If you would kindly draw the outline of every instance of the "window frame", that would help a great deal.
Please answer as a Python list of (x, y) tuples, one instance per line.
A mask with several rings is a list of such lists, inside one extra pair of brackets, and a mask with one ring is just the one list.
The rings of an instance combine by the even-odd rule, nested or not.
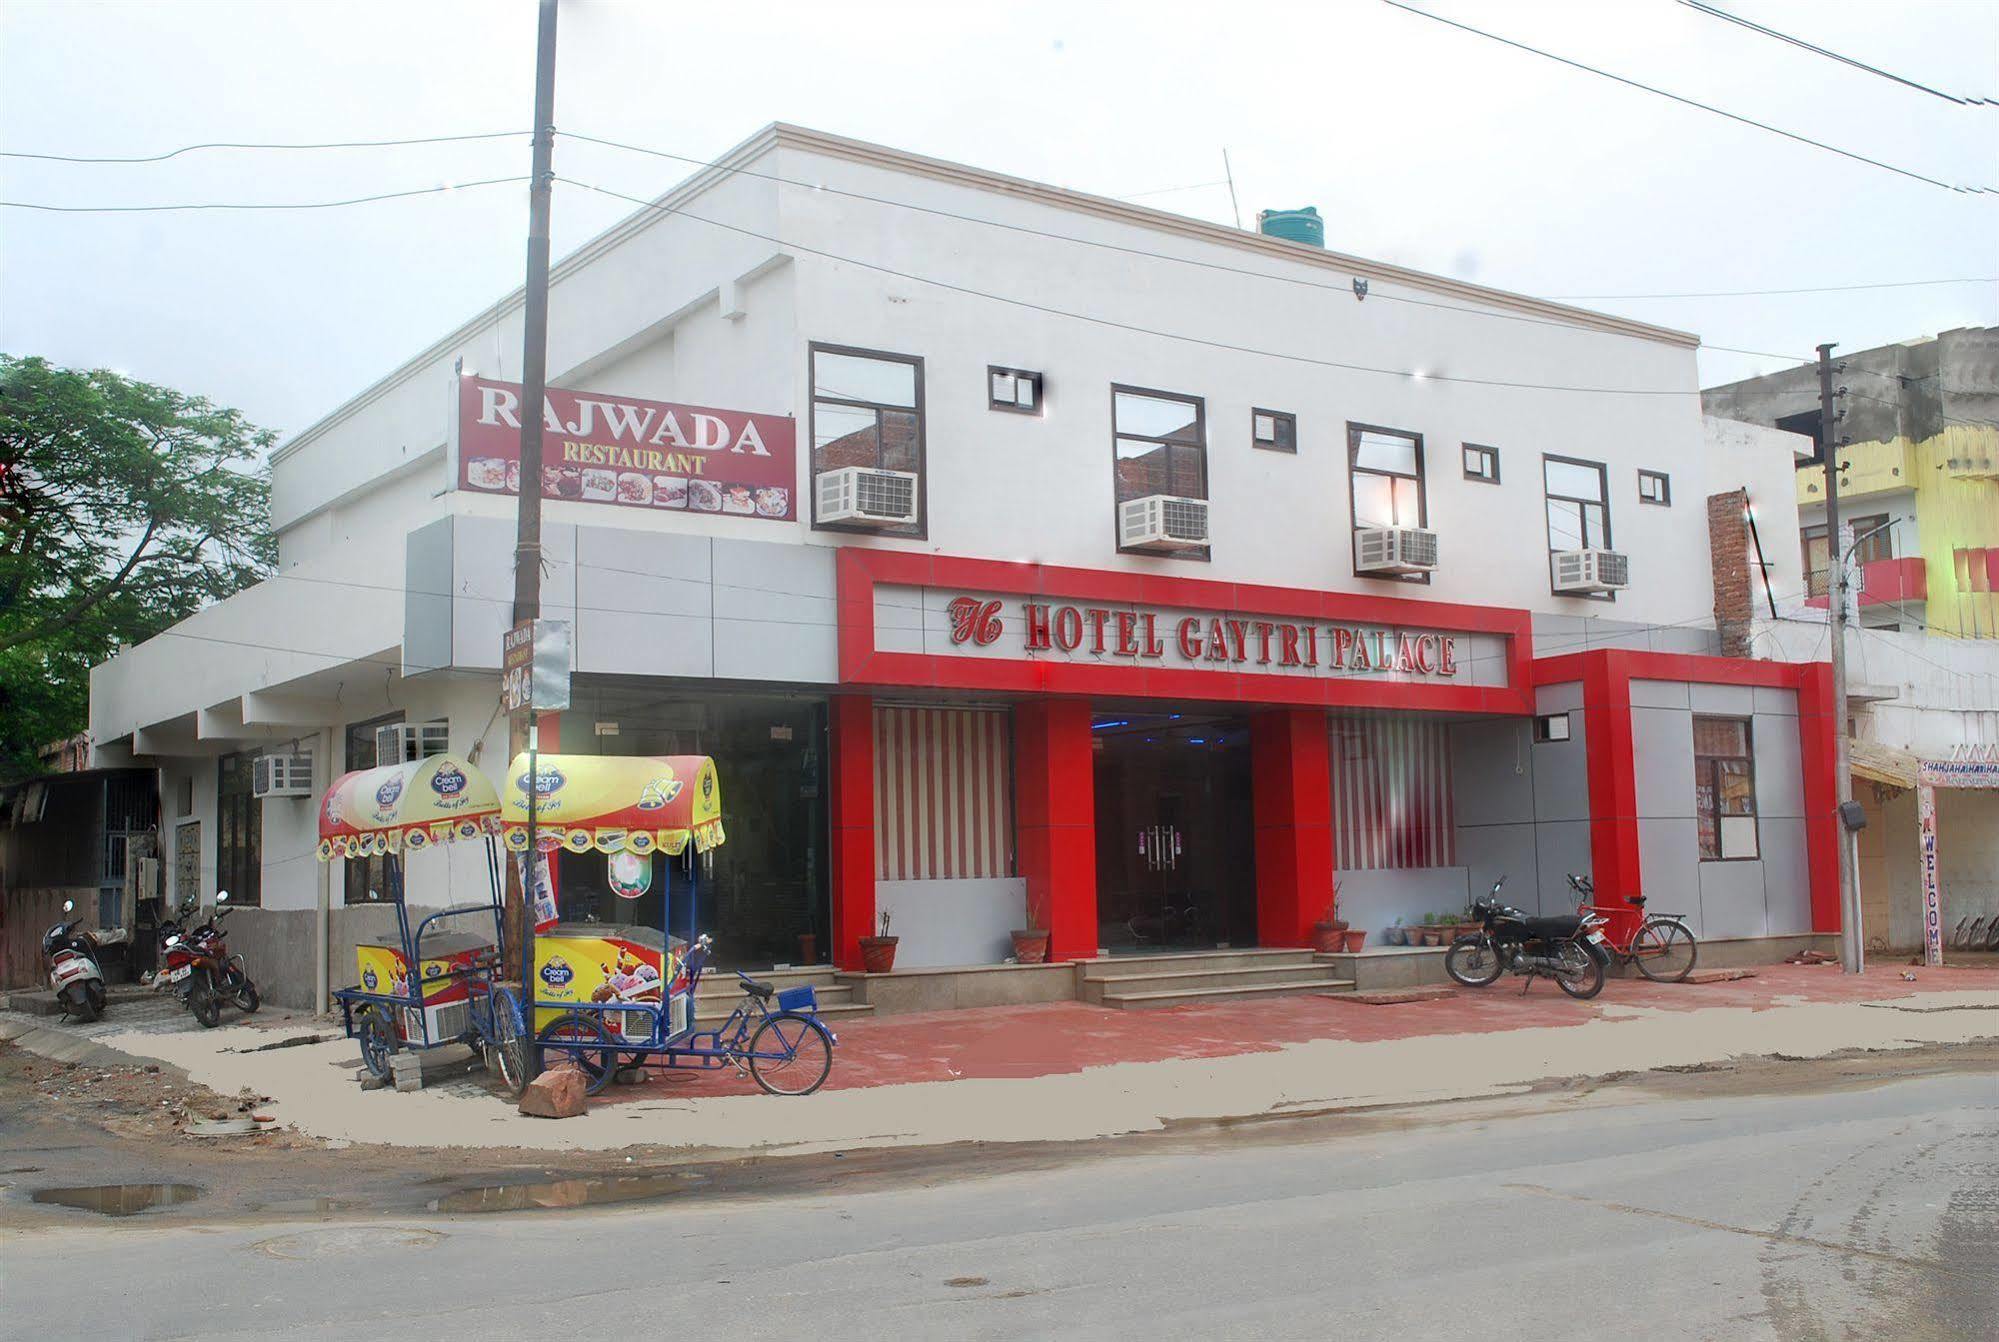
[[(1586, 517), (1579, 513), (1583, 526), (1583, 548), (1614, 549), (1614, 530), (1607, 463), (1543, 452), (1543, 470), (1544, 526), (1547, 545), (1547, 568), (1551, 595), (1559, 598), (1615, 602), (1616, 592), (1592, 593), (1564, 593), (1556, 591), (1553, 557), (1557, 550), (1553, 543), (1553, 532), (1549, 505), (1558, 501), (1576, 504), (1579, 508), (1594, 503), (1603, 509), (1603, 540), (1600, 546), (1592, 546), (1588, 542)], [(1597, 472), (1601, 483), (1601, 497), (1596, 500), (1587, 500), (1570, 496), (1552, 494), (1548, 482), (1547, 467), (1550, 462), (1592, 469)]]
[[(1637, 472), (1638, 480), (1638, 501), (1641, 505), (1665, 507), (1672, 507), (1670, 474), (1645, 468), (1639, 468)], [(1656, 481), (1658, 485), (1658, 497), (1648, 497), (1644, 491), (1648, 481)]]
[(1358, 530), (1356, 476), (1364, 470), (1356, 465), (1362, 435), (1369, 433), (1387, 435), (1410, 440), (1413, 445), (1416, 464), (1416, 475), (1365, 468), (1365, 474), (1392, 479), (1413, 479), (1417, 482), (1418, 528), (1428, 529), (1427, 474), (1424, 437), (1421, 433), (1380, 425), (1349, 421), (1347, 425), (1348, 449), (1348, 486), (1350, 527), (1348, 551), (1353, 576), (1360, 579), (1410, 585), (1430, 585), (1433, 574), (1426, 572), (1415, 574), (1385, 574), (1364, 572), (1358, 568), (1357, 543)]
[[(247, 750), (223, 754), (216, 759), (216, 817), (215, 890), (229, 890), (232, 907), (261, 907), (262, 801), (254, 795), (254, 763), (256, 752)], [(252, 836), (247, 844), (227, 842), (232, 830)], [(240, 780), (240, 789), (231, 789), (231, 780)]]
[[(1570, 710), (1535, 715), (1532, 726), (1531, 738), (1533, 744), (1553, 744), (1566, 743), (1573, 740), (1573, 725), (1570, 720)], [(1554, 725), (1558, 720), (1562, 726), (1559, 736), (1554, 733)]]
[[(1030, 417), (1042, 418), (1045, 402), (1045, 386), (1043, 373), (998, 365), (988, 365), (986, 375), (988, 409)], [(1030, 381), (1034, 389), (1034, 401), (1032, 407), (1024, 407), (1015, 402), (1011, 403), (1000, 401), (993, 393), (993, 377), (1002, 374)]]
[[(1697, 862), (1739, 862), (1761, 861), (1760, 811), (1758, 804), (1754, 725), (1753, 716), (1696, 713), (1692, 715), (1692, 742), (1694, 771)], [(1738, 761), (1745, 763), (1748, 782), (1749, 819), (1752, 823), (1753, 852), (1729, 856), (1725, 851), (1722, 828), (1720, 764)], [(1702, 755), (1699, 746), (1699, 725), (1703, 722), (1722, 722), (1741, 725), (1744, 755)], [(1715, 807), (1713, 815), (1716, 855), (1710, 857), (1702, 847), (1700, 838), (1702, 821), (1701, 790), (1704, 771)]]
[[(1295, 413), (1279, 411), (1258, 407), (1251, 407), (1251, 445), (1253, 449), (1296, 455), (1298, 451), (1297, 420)], [(1280, 428), (1288, 429), (1289, 440), (1288, 445), (1281, 441), (1282, 434), (1268, 442), (1258, 439), (1256, 431), (1256, 419), (1263, 416), (1272, 417), (1274, 434)]]
[(1211, 545), (1205, 545), (1166, 552), (1135, 550), (1121, 544), (1120, 508), (1126, 500), (1121, 496), (1118, 447), (1121, 441), (1128, 440), (1151, 443), (1163, 447), (1189, 445), (1150, 435), (1120, 432), (1117, 420), (1117, 398), (1121, 394), (1185, 403), (1194, 406), (1200, 465), (1200, 492), (1198, 496), (1173, 492), (1172, 456), (1168, 457), (1167, 493), (1175, 497), (1197, 498), (1213, 507), (1209, 492), (1209, 455), (1205, 397), (1153, 388), (1113, 382), (1110, 386), (1110, 443), (1113, 472), (1113, 536), (1116, 553), (1153, 558), (1211, 561)]
[[(814, 341), (809, 341), (806, 386), (808, 401), (807, 471), (811, 513), (811, 530), (872, 535), (922, 540), (928, 538), (927, 401), (924, 356)], [(880, 466), (880, 412), (884, 409), (908, 413), (912, 408), (832, 396), (822, 397), (817, 393), (816, 358), (820, 353), (907, 364), (914, 368), (914, 412), (916, 419), (917, 522), (910, 528), (887, 529), (854, 523), (821, 522), (817, 513), (818, 493), (816, 482), (818, 475), (817, 411), (822, 399), (833, 405), (876, 411), (877, 419), (877, 469), (895, 469)]]
[[(1497, 486), (1501, 483), (1500, 451), (1496, 447), (1464, 442), (1461, 446), (1461, 463), (1465, 479)], [(1474, 473), (1470, 466), (1470, 459), (1475, 453), (1490, 466), (1490, 475)]]
[[(1827, 523), (1818, 523), (1800, 526), (1801, 557), (1806, 597), (1811, 598), (1826, 596), (1831, 590), (1830, 578), (1833, 566), (1833, 549)], [(1847, 519), (1857, 539), (1873, 532), (1873, 537), (1856, 549), (1855, 560), (1860, 565), (1895, 558), (1892, 527), (1893, 513), (1880, 513)], [(1826, 563), (1821, 567), (1813, 568), (1811, 550), (1814, 542), (1824, 543)], [(1878, 547), (1881, 552), (1870, 555)]]
[[(378, 728), (407, 722), (407, 714), (400, 709), (380, 716), (347, 724), (342, 727), (342, 772), (353, 772), (359, 768), (378, 767), (381, 763), (373, 741)], [(370, 888), (378, 890), (385, 900), (393, 898), (393, 891), (388, 890), (386, 855), (378, 853), (362, 858), (350, 857), (343, 859), (341, 886), (344, 906), (368, 905), (367, 893)], [(354, 745), (357, 741), (365, 741), (373, 764), (360, 764), (355, 757)]]

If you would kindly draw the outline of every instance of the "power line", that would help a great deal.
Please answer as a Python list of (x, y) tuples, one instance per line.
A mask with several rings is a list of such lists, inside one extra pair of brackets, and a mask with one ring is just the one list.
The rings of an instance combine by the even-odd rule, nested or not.
[(1999, 194), (1999, 187), (1963, 186), (1929, 176), (1851, 151), (1651, 85), (1417, 8), (1400, 0), (1380, 0), (1384, 4), (1465, 32), (1643, 91), (1870, 166), (1907, 178), (1962, 194)]
[(0, 207), (59, 213), (134, 213), (190, 211), (281, 211), (330, 209), (419, 196), (448, 193), (496, 185), (520, 183), (529, 180), (526, 176), (513, 176), (449, 184), (328, 201), (280, 203), (206, 202), (145, 205), (76, 206), (14, 201), (0, 201)]
[(1959, 105), (1999, 106), (1999, 99), (1957, 96), (1817, 45), (1698, 0), (1679, 0), (1682, 4), (1696, 11), (1737, 25), (1815, 54)]
[(1771, 296), (1890, 289), (1961, 284), (1999, 284), (1999, 276), (1927, 279), (1923, 280), (1752, 290), (1663, 293), (1591, 294), (1549, 295), (1551, 301), (1600, 301), (1722, 298), (1756, 296)]
[(166, 161), (188, 153), (210, 150), (279, 151), (336, 150), (469, 142), (515, 137), (531, 133), (526, 131), (507, 131), (468, 134), (357, 141), (300, 143), (238, 142), (207, 142), (188, 145), (158, 154), (137, 156), (87, 156), (18, 151), (0, 151), (0, 157), (82, 164), (140, 164)]

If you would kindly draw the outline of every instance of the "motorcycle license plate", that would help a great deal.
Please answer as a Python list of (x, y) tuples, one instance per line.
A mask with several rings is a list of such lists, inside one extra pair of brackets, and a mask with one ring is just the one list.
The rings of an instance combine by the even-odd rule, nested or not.
[(1588, 939), (1593, 942), (1599, 944), (1605, 944), (1606, 940), (1605, 934), (1600, 930), (1592, 930), (1588, 935)]
[(170, 971), (167, 975), (167, 982), (178, 982), (186, 978), (191, 974), (193, 966), (185, 965)]

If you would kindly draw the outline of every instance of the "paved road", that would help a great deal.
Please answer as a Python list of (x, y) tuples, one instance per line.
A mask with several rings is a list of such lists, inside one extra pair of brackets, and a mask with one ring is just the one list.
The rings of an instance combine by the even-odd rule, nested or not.
[(1668, 1099), (1340, 1135), (1318, 1124), (1302, 1142), (1212, 1136), (1149, 1152), (1010, 1169), (1002, 1177), (924, 1176), (825, 1193), (722, 1201), (660, 1201), (600, 1210), (243, 1225), (152, 1226), (73, 1213), (76, 1225), (17, 1235), (0, 1248), (0, 1337), (407, 1338), (637, 1339), (670, 1335), (760, 1338), (1578, 1338), (1630, 1333), (1662, 1339), (1999, 1338), (1999, 1081), (1987, 1073), (1956, 1072), (1815, 1093)]

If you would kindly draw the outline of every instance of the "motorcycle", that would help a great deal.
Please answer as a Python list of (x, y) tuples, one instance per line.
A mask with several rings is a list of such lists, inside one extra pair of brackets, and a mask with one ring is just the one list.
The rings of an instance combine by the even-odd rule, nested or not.
[(1535, 976), (1551, 977), (1566, 994), (1580, 1000), (1592, 999), (1603, 989), (1608, 952), (1603, 948), (1602, 915), (1533, 917), (1500, 901), (1505, 876), (1495, 882), (1489, 895), (1473, 901), (1472, 912), (1482, 929), (1456, 938), (1446, 954), (1445, 967), (1452, 980), (1469, 987), (1488, 987), (1508, 972), (1525, 976), (1524, 993)]
[[(229, 954), (221, 923), (230, 911), (228, 891), (216, 895), (216, 911), (207, 921), (190, 927), (170, 923), (163, 927), (164, 964), (155, 985), (171, 989), (204, 1029), (219, 1025), (221, 1002), (231, 1001), (247, 1014), (258, 1010), (261, 995), (249, 977), (242, 956)], [(193, 909), (183, 906), (183, 916), (192, 916)]]
[[(92, 932), (76, 930), (77, 918), (67, 917), (45, 933), (41, 948), (51, 987), (66, 1017), (74, 1017), (83, 1023), (90, 1023), (102, 1015), (106, 1004), (105, 984), (98, 962), (98, 943)], [(65, 901), (61, 911), (67, 916), (75, 910), (74, 901)]]

